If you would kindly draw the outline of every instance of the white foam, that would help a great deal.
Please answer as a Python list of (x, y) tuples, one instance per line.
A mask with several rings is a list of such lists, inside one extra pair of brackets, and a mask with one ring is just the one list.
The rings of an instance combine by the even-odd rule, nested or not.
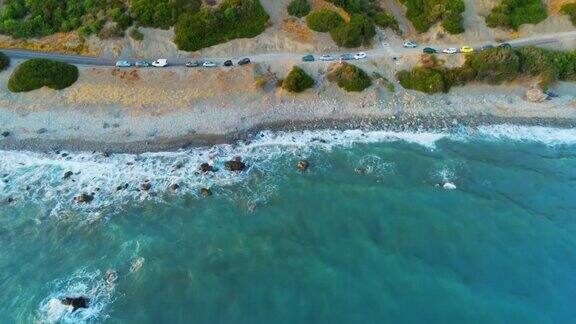
[(457, 189), (456, 185), (454, 183), (450, 182), (445, 182), (447, 183), (444, 183), (442, 187), (444, 188), (442, 189), (449, 190), (453, 190)]
[(548, 127), (536, 126), (524, 126), (505, 124), (498, 125), (482, 126), (478, 127), (476, 136), (482, 139), (503, 140), (509, 140), (523, 142), (536, 142), (551, 146), (568, 145), (576, 145), (576, 129), (569, 129)]

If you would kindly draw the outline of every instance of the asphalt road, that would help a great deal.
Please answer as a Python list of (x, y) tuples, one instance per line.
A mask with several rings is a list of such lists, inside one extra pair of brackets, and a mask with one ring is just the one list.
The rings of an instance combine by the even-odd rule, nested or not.
[[(103, 58), (32, 51), (12, 49), (3, 49), (1, 50), (11, 58), (16, 59), (44, 58), (78, 65), (101, 66), (115, 66), (115, 61)], [(571, 32), (559, 33), (512, 40), (507, 43), (515, 47), (534, 45), (543, 45), (555, 43), (567, 40), (576, 40), (576, 32)], [(406, 49), (400, 44), (382, 44), (382, 47), (375, 49), (366, 51), (369, 57), (375, 57), (396, 56), (404, 54), (421, 52), (426, 45), (422, 44), (417, 48), (413, 49)], [(310, 53), (272, 53), (266, 54), (248, 55), (252, 62), (266, 62), (282, 60), (298, 60), (304, 55)], [(491, 43), (495, 45), (494, 42), (483, 42), (479, 44), (459, 44), (433, 45), (429, 46), (439, 49), (452, 47), (459, 48), (464, 45), (472, 46), (476, 49), (484, 45)], [(171, 66), (183, 66), (190, 58), (168, 58), (168, 61)], [(240, 57), (220, 58), (204, 58), (201, 60), (208, 60), (220, 63), (228, 59), (232, 59), (236, 61), (244, 56)], [(144, 59), (126, 58), (120, 58), (131, 62), (139, 60), (153, 61), (157, 58)], [(344, 52), (327, 54), (337, 57)], [(318, 56), (326, 53), (314, 53)]]

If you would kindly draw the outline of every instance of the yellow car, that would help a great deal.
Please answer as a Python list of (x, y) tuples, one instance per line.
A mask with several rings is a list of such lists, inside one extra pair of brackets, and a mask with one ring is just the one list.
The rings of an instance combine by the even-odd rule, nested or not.
[(462, 48), (461, 46), (460, 52), (463, 53), (470, 53), (474, 52), (474, 49), (472, 47), (468, 46), (463, 46)]

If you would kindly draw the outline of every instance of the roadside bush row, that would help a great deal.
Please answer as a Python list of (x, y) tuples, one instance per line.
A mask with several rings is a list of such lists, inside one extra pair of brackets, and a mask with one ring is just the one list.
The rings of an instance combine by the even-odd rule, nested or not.
[(17, 66), (8, 80), (8, 89), (13, 92), (25, 92), (34, 90), (45, 86), (57, 90), (63, 89), (75, 83), (79, 75), (78, 68), (70, 64), (44, 59), (30, 59)]
[(557, 81), (576, 81), (576, 51), (566, 52), (556, 51), (533, 47), (526, 47), (517, 49), (496, 48), (487, 50), (467, 56), (466, 61), (462, 67), (448, 69), (440, 63), (418, 67), (411, 70), (404, 70), (397, 73), (397, 78), (403, 87), (431, 94), (441, 92), (448, 92), (452, 86), (460, 86), (472, 81), (482, 82), (495, 85), (514, 80), (520, 77), (531, 77), (538, 78), (540, 87), (545, 90)]
[(462, 15), (465, 10), (465, 3), (461, 0), (399, 0), (407, 7), (407, 17), (412, 23), (415, 29), (421, 33), (428, 31), (433, 24), (441, 21), (445, 31), (451, 34), (458, 34), (464, 32), (463, 19)]
[(340, 63), (338, 64), (334, 64), (330, 69), (327, 76), (328, 80), (332, 82), (336, 82), (339, 87), (347, 91), (352, 92), (360, 92), (372, 85), (372, 81), (365, 71), (354, 65), (346, 63)]
[(342, 8), (350, 14), (361, 14), (366, 16), (381, 28), (390, 28), (399, 33), (400, 31), (399, 26), (395, 18), (387, 13), (381, 6), (379, 0), (327, 0), (330, 2)]
[(500, 27), (517, 30), (522, 24), (536, 24), (547, 18), (547, 14), (546, 9), (541, 0), (503, 0), (500, 4), (494, 7), (491, 12), (486, 18), (486, 22), (489, 27)]
[(360, 14), (352, 14), (349, 22), (347, 24), (344, 20), (337, 12), (327, 9), (320, 9), (311, 12), (306, 18), (307, 24), (310, 29), (319, 32), (329, 32), (336, 44), (342, 47), (353, 48), (369, 44), (375, 33), (375, 28), (373, 22), (364, 15)]

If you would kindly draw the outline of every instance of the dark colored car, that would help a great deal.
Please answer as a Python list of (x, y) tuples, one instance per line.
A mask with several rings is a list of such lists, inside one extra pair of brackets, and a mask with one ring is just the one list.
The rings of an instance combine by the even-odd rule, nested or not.
[(248, 58), (244, 58), (238, 61), (238, 65), (244, 65), (252, 63), (250, 62), (252, 61)]
[(494, 48), (494, 46), (490, 44), (485, 44), (487, 45), (482, 46), (480, 50), (483, 51), (489, 49)]
[(307, 62), (311, 62), (315, 60), (314, 56), (310, 54), (311, 55), (307, 55), (303, 57), (302, 56), (302, 61)]
[(233, 66), (233, 62), (230, 60), (226, 60), (223, 65), (226, 67), (230, 67)]
[(430, 47), (427, 47), (423, 49), (423, 53), (428, 54), (435, 54), (439, 52), (435, 49)]
[(503, 43), (498, 46), (500, 48), (505, 48), (510, 49), (513, 47), (508, 43)]
[(185, 64), (187, 68), (188, 67), (200, 67), (202, 64), (202, 62), (198, 61), (189, 61)]
[(340, 57), (340, 59), (346, 61), (355, 59), (353, 58), (355, 57), (351, 54), (342, 54)]

